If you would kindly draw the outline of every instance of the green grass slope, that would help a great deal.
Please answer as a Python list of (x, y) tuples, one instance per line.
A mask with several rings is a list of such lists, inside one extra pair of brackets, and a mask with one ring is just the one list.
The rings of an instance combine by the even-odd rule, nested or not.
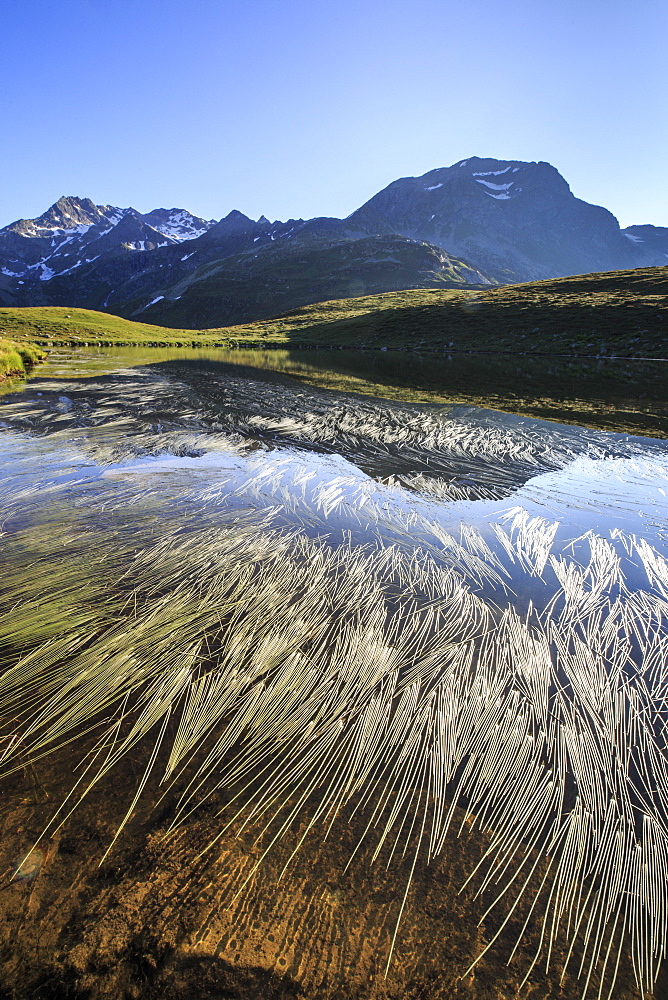
[(38, 345), (25, 341), (19, 344), (0, 336), (0, 381), (11, 377), (25, 375), (28, 369), (44, 357), (45, 353)]
[(469, 351), (668, 358), (668, 267), (592, 274), (476, 291), (452, 289), (418, 289), (329, 301), (299, 308), (274, 318), (236, 326), (205, 330), (177, 329), (139, 323), (95, 311), (60, 307), (0, 308), (0, 335), (19, 343), (30, 341), (39, 344), (86, 344), (166, 346), (304, 346)]

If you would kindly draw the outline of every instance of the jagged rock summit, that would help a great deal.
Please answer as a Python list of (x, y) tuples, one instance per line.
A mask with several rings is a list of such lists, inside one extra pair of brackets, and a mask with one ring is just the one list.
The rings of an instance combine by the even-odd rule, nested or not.
[(181, 208), (159, 208), (143, 215), (134, 209), (95, 204), (89, 198), (62, 197), (38, 219), (20, 219), (0, 231), (0, 305), (52, 305), (83, 306), (171, 325), (220, 325), (255, 319), (322, 299), (409, 288), (512, 283), (584, 273), (668, 264), (668, 229), (645, 224), (622, 229), (608, 210), (577, 199), (560, 173), (550, 163), (470, 157), (452, 165), (394, 181), (345, 219), (323, 217), (272, 222), (263, 215), (256, 221), (234, 209), (219, 221), (202, 219)]
[(79, 198), (72, 196), (63, 196), (38, 218), (29, 220), (21, 219), (7, 227), (5, 231), (12, 231), (24, 237), (50, 238), (73, 232), (82, 233), (93, 225), (106, 222), (113, 226), (119, 221), (125, 211), (111, 206), (97, 206), (88, 198)]
[(200, 219), (181, 209), (157, 209), (144, 216), (134, 209), (95, 204), (88, 198), (65, 196), (60, 198), (40, 217), (33, 219), (21, 219), (0, 230), (0, 274), (7, 278), (15, 278), (17, 287), (46, 282), (59, 275), (70, 273), (107, 253), (121, 250), (148, 250), (196, 238), (206, 232), (214, 223)]

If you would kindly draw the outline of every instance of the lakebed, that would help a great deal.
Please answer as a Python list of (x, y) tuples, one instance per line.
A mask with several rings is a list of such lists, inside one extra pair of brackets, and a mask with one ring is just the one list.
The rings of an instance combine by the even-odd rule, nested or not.
[[(584, 988), (632, 998), (655, 983), (668, 928), (668, 774), (665, 745), (668, 474), (662, 367), (613, 371), (605, 361), (589, 373), (531, 360), (409, 359), (367, 352), (133, 353), (57, 351), (0, 405), (0, 487), (3, 499), (3, 757), (6, 787), (2, 921), (7, 990), (55, 996), (440, 997), (580, 996)], [(545, 398), (562, 409), (535, 413)]]

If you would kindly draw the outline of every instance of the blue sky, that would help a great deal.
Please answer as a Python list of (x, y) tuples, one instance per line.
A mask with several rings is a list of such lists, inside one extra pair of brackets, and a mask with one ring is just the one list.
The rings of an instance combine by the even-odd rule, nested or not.
[(63, 193), (90, 197), (95, 201), (148, 211), (155, 207), (184, 207), (206, 218), (220, 218), (234, 207), (253, 217), (345, 216), (396, 177), (422, 173), (473, 155), (549, 161), (561, 171), (578, 197), (611, 209), (624, 225), (649, 222), (668, 227), (668, 74), (665, 70), (668, 6), (665, 0), (456, 0), (83, 0), (0, 0), (0, 32), (3, 123), (0, 162), (0, 225), (41, 213)]

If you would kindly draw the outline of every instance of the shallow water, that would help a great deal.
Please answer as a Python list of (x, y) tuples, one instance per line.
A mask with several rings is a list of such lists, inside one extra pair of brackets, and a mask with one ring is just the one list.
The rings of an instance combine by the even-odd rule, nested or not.
[[(551, 894), (555, 924), (584, 929), (593, 960), (606, 968), (604, 917), (612, 911), (632, 946), (639, 984), (649, 984), (668, 935), (668, 766), (665, 725), (668, 693), (668, 444), (660, 440), (554, 423), (477, 407), (337, 392), (230, 359), (154, 355), (148, 365), (122, 354), (58, 357), (0, 404), (0, 494), (3, 510), (2, 627), (10, 652), (0, 694), (3, 711), (23, 721), (21, 754), (39, 753), (108, 710), (137, 733), (118, 752), (152, 736), (167, 706), (181, 720), (164, 779), (170, 782), (189, 753), (202, 755), (201, 783), (242, 783), (267, 753), (276, 756), (274, 783), (257, 803), (250, 785), (246, 804), (262, 818), (303, 787), (322, 787), (323, 809), (341, 809), (380, 772), (388, 783), (387, 809), (417, 782), (421, 796), (464, 803), (493, 834), (489, 871), (535, 849), (557, 859)], [(418, 847), (432, 857), (443, 850), (450, 820), (444, 805)], [(611, 850), (622, 875), (611, 889), (605, 880)], [(226, 735), (214, 753), (206, 741), (223, 723)], [(192, 788), (178, 806), (176, 822), (189, 815)]]
[[(668, 363), (592, 358), (575, 358), (486, 355), (338, 350), (212, 350), (200, 349), (90, 348), (85, 349), (53, 349), (45, 365), (35, 370), (32, 377), (41, 378), (44, 374), (74, 377), (108, 373), (122, 368), (165, 361), (217, 361), (291, 376), (324, 388), (367, 394), (397, 400), (430, 404), (467, 403), (509, 412), (594, 427), (668, 437)], [(0, 393), (11, 391), (11, 385), (3, 386)]]

